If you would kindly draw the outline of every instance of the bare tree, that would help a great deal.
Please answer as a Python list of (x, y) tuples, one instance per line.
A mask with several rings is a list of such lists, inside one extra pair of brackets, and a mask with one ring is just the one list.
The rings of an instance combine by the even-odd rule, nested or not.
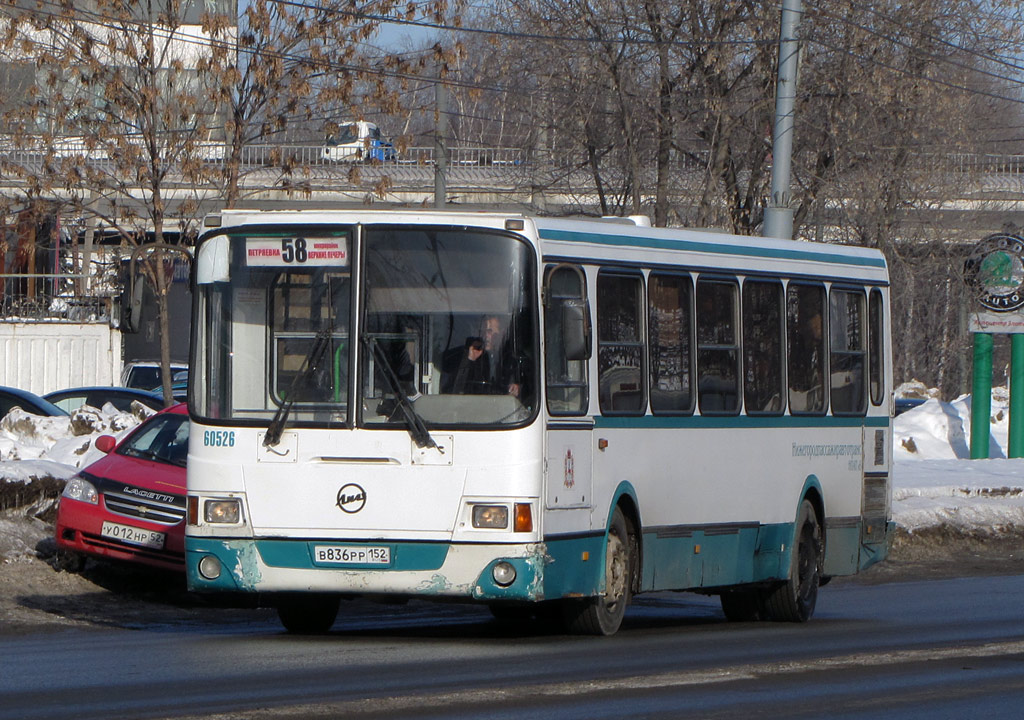
[[(38, 159), (20, 168), (27, 182), (37, 184), (41, 195), (61, 197), (71, 212), (96, 216), (119, 233), (126, 247), (133, 248), (152, 241), (154, 250), (141, 259), (141, 269), (153, 287), (158, 308), (161, 362), (169, 368), (170, 354), (167, 319), (170, 277), (165, 271), (167, 218), (173, 213), (180, 227), (186, 226), (198, 207), (196, 150), (207, 130), (210, 118), (204, 62), (210, 42), (191, 3), (180, 0), (137, 2), (133, 0), (97, 0), (84, 7), (65, 5), (46, 15), (32, 8), (12, 17), (5, 40), (35, 61), (37, 73), (27, 104), (10, 112), (7, 119), (24, 145), (39, 152)], [(169, 374), (164, 372), (164, 401), (172, 402)]]
[[(428, 66), (423, 57), (408, 59), (399, 53), (383, 51), (368, 43), (389, 16), (404, 19), (414, 15), (442, 21), (451, 9), (447, 0), (433, 0), (420, 6), (408, 6), (395, 0), (380, 0), (359, 4), (336, 0), (314, 3), (283, 3), (276, 0), (254, 0), (246, 5), (237, 27), (221, 18), (211, 18), (210, 33), (218, 40), (208, 62), (219, 80), (213, 92), (223, 116), (222, 135), (225, 149), (223, 162), (216, 165), (213, 177), (220, 186), (227, 207), (233, 207), (244, 195), (240, 182), (248, 170), (243, 157), (246, 146), (287, 137), (289, 130), (305, 126), (322, 141), (325, 133), (336, 132), (339, 120), (401, 114), (401, 90)], [(280, 170), (275, 182), (288, 189), (303, 190), (303, 159), (284, 152), (268, 160)]]

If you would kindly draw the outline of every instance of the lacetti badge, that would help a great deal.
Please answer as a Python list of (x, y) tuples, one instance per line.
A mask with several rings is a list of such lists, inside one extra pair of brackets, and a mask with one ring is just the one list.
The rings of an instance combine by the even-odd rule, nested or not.
[(364, 489), (359, 485), (350, 483), (342, 487), (339, 491), (337, 497), (337, 506), (343, 511), (350, 514), (356, 513), (364, 508), (366, 501), (366, 495)]
[(964, 264), (965, 280), (982, 306), (995, 312), (1011, 312), (1024, 307), (1024, 239), (1014, 235), (996, 234), (984, 238), (975, 248)]

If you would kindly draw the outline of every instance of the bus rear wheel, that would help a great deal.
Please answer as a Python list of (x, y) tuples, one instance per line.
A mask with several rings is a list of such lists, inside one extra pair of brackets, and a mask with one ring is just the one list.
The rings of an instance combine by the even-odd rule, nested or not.
[(563, 618), (567, 630), (572, 634), (612, 635), (618, 630), (631, 597), (633, 575), (637, 560), (636, 539), (630, 532), (629, 525), (618, 506), (613, 514), (606, 541), (605, 562), (605, 594), (581, 600), (567, 600), (563, 606)]
[(281, 623), (289, 633), (301, 635), (309, 635), (322, 634), (328, 632), (335, 622), (339, 608), (339, 598), (334, 595), (322, 595), (310, 594), (283, 598), (277, 602), (276, 607)]
[(814, 611), (821, 578), (823, 558), (822, 529), (815, 510), (810, 501), (805, 499), (801, 505), (794, 545), (792, 549), (790, 571), (788, 580), (767, 593), (765, 609), (770, 619), (785, 622), (805, 622), (811, 617)]

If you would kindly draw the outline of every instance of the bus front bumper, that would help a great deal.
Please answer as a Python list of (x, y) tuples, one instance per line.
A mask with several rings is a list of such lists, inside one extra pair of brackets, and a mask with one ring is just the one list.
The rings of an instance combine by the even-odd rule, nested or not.
[[(362, 595), (435, 596), (478, 600), (537, 601), (545, 599), (543, 588), (544, 567), (551, 561), (544, 543), (505, 545), (486, 545), (415, 542), (350, 542), (267, 539), (262, 540), (188, 537), (186, 541), (186, 572), (189, 591), (208, 593), (247, 593), (308, 592)], [(359, 562), (359, 558), (370, 558), (369, 562)], [(325, 555), (325, 548), (333, 549)]]

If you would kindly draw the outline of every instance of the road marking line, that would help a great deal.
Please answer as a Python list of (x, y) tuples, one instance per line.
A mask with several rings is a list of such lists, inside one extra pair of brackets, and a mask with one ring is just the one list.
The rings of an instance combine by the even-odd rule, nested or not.
[(532, 696), (558, 697), (627, 690), (643, 690), (716, 684), (810, 671), (859, 667), (875, 667), (952, 659), (1024, 655), (1024, 639), (975, 645), (875, 652), (802, 660), (746, 664), (706, 670), (687, 670), (665, 673), (574, 682), (563, 682), (476, 689), (395, 697), (369, 697), (364, 699), (312, 705), (289, 706), (215, 715), (203, 715), (204, 720), (234, 720), (243, 716), (248, 720), (259, 720), (278, 717), (347, 717), (364, 713), (445, 707), (457, 704), (492, 704), (505, 698), (520, 698)]

